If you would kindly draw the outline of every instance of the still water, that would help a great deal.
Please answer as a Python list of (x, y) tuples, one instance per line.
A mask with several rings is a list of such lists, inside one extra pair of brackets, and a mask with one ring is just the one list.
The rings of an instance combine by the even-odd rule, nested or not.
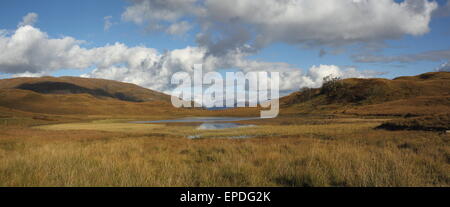
[(168, 120), (164, 120), (144, 121), (135, 121), (130, 123), (134, 123), (142, 124), (149, 123), (190, 123), (194, 122), (199, 123), (197, 122), (204, 123), (211, 123), (232, 122), (241, 121), (252, 120), (256, 120), (261, 118), (259, 117), (188, 117), (184, 118)]
[(203, 130), (215, 130), (246, 127), (251, 127), (255, 125), (247, 125), (236, 123), (228, 123), (230, 122), (242, 121), (251, 120), (256, 120), (261, 118), (259, 117), (187, 117), (185, 118), (175, 119), (169, 120), (165, 120), (143, 121), (134, 121), (130, 123), (134, 123), (140, 124), (153, 123), (203, 123), (196, 129)]
[[(231, 122), (251, 120), (257, 120), (261, 117), (187, 117), (185, 118), (166, 120), (142, 121), (134, 121), (129, 123), (145, 124), (150, 123), (201, 123), (197, 128), (197, 130), (217, 130), (234, 128), (253, 127), (256, 125), (248, 125), (237, 123), (229, 123)], [(238, 139), (249, 138), (253, 138), (250, 136), (241, 135), (243, 136), (236, 136), (228, 137), (226, 138)], [(200, 135), (190, 135), (186, 137), (190, 139), (196, 139), (203, 137)]]

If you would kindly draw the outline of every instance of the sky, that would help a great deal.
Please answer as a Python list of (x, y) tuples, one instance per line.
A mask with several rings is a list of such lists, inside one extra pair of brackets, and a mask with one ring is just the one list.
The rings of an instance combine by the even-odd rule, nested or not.
[(331, 75), (346, 78), (354, 77), (361, 78), (379, 77), (384, 78), (419, 74), (432, 71), (450, 71), (450, 2), (443, 0), (434, 1), (424, 0), (230, 0), (79, 0), (1, 0), (0, 5), (0, 78), (31, 76), (74, 76), (103, 78), (133, 83), (151, 89), (169, 93), (175, 87), (170, 84), (171, 75), (177, 72), (192, 72), (193, 64), (203, 64), (204, 71), (278, 71), (281, 75), (281, 90), (291, 91), (306, 87), (320, 87), (324, 76)]

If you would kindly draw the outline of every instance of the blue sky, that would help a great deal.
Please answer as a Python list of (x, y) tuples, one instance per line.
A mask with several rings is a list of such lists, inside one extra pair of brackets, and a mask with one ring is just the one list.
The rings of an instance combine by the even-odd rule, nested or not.
[[(130, 48), (137, 47), (154, 48), (159, 54), (189, 47), (205, 47), (208, 51), (212, 48), (208, 45), (201, 45), (198, 40), (198, 35), (210, 33), (220, 38), (228, 34), (219, 29), (204, 32), (198, 17), (192, 13), (175, 11), (182, 14), (175, 18), (151, 16), (138, 23), (140, 13), (130, 17), (125, 17), (125, 13), (128, 8), (135, 9), (140, 7), (142, 2), (138, 1), (106, 0), (79, 0), (75, 1), (63, 0), (2, 0), (0, 4), (0, 29), (8, 31), (4, 37), (9, 38), (13, 35), (23, 17), (32, 12), (38, 15), (37, 21), (31, 26), (48, 35), (48, 39), (56, 39), (69, 37), (86, 42), (79, 44), (82, 48), (89, 49), (102, 47), (120, 42)], [(363, 37), (350, 43), (332, 42), (320, 43), (309, 45), (283, 34), (270, 39), (262, 46), (245, 55), (244, 59), (250, 61), (288, 64), (290, 68), (297, 68), (305, 72), (314, 65), (334, 65), (343, 70), (349, 67), (362, 71), (367, 70), (380, 73), (374, 73), (378, 77), (391, 78), (404, 75), (414, 75), (431, 71), (448, 62), (450, 57), (446, 56), (437, 59), (428, 57), (419, 60), (397, 61), (393, 57), (388, 61), (359, 61), (354, 57), (359, 55), (383, 57), (392, 57), (413, 56), (422, 53), (438, 50), (450, 51), (450, 18), (447, 0), (437, 0), (439, 6), (431, 16), (431, 20), (426, 23), (430, 30), (418, 35), (411, 35), (417, 31), (409, 32), (401, 31), (386, 35), (385, 30), (379, 34), (390, 37)], [(57, 76), (89, 74), (99, 66), (93, 64), (84, 68), (80, 67), (70, 68), (55, 68), (51, 70), (33, 68), (33, 72), (39, 72), (43, 71), (47, 74)], [(185, 21), (191, 26), (189, 30), (180, 34), (168, 34), (167, 29), (170, 25)], [(267, 32), (267, 28), (250, 30), (250, 35), (274, 35)], [(134, 82), (141, 85), (147, 85), (132, 78), (113, 76), (122, 81)], [(363, 49), (371, 39), (376, 39), (377, 47), (369, 49)], [(11, 77), (15, 75), (12, 69), (0, 71), (4, 77)], [(104, 29), (106, 16), (111, 16), (109, 21), (113, 24), (108, 30)], [(162, 29), (148, 29), (150, 25), (159, 25)], [(225, 64), (224, 68), (235, 68), (239, 65)], [(292, 31), (300, 31), (299, 35), (303, 35), (301, 26), (305, 24), (300, 24), (299, 28)], [(253, 29), (260, 27), (260, 23), (248, 26)], [(153, 12), (160, 7), (141, 12)], [(251, 38), (247, 43), (252, 44), (256, 39)], [(169, 11), (174, 10), (179, 7), (169, 7)], [(114, 63), (111, 67), (121, 65), (121, 63)], [(208, 20), (217, 17), (213, 16), (208, 16)], [(326, 54), (319, 56), (321, 50)], [(241, 25), (250, 25), (247, 21)], [(309, 38), (305, 41), (317, 41)], [(322, 38), (318, 41), (330, 41)], [(223, 59), (225, 56), (215, 55)], [(158, 89), (150, 85), (149, 88)], [(147, 3), (151, 6), (156, 4)], [(400, 3), (404, 1), (394, 1)], [(125, 65), (130, 63), (125, 61)]]

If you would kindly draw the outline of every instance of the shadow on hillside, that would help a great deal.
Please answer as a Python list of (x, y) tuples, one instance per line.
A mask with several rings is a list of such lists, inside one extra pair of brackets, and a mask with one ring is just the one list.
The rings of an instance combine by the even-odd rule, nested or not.
[(117, 99), (125, 101), (136, 102), (141, 102), (143, 101), (134, 97), (128, 96), (125, 94), (117, 92), (118, 93), (110, 93), (105, 90), (101, 89), (92, 89), (79, 86), (74, 84), (61, 82), (40, 82), (38, 83), (25, 83), (18, 86), (17, 89), (30, 90), (38, 93), (49, 94), (90, 94), (97, 97), (108, 97)]

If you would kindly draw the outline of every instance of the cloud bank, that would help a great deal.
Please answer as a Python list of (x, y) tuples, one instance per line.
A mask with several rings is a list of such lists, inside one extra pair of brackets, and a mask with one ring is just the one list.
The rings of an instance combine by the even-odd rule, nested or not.
[(378, 74), (370, 71), (359, 71), (353, 68), (344, 69), (331, 65), (324, 65), (314, 66), (305, 72), (286, 63), (256, 61), (247, 59), (247, 54), (239, 51), (231, 52), (219, 57), (209, 55), (208, 49), (204, 47), (188, 47), (169, 51), (161, 53), (155, 49), (142, 46), (130, 47), (122, 43), (117, 43), (101, 47), (89, 48), (84, 47), (85, 42), (71, 37), (53, 38), (41, 30), (30, 25), (18, 27), (15, 31), (9, 33), (5, 32), (0, 33), (0, 55), (0, 72), (10, 74), (16, 77), (21, 76), (38, 76), (47, 75), (61, 69), (83, 69), (94, 68), (91, 72), (84, 74), (83, 77), (92, 77), (109, 79), (132, 83), (151, 89), (168, 93), (176, 86), (169, 85), (172, 74), (182, 71), (192, 73), (194, 64), (203, 64), (205, 72), (229, 68), (240, 68), (243, 72), (254, 71), (279, 71), (281, 76), (281, 90), (296, 90), (302, 87), (317, 87), (321, 85), (322, 78), (330, 74), (343, 77), (371, 77)]
[[(132, 4), (126, 9), (122, 16), (123, 20), (142, 25), (148, 25), (147, 28), (168, 28), (173, 27), (185, 19), (193, 19), (200, 29), (197, 39), (199, 45), (208, 49), (211, 54), (220, 55), (237, 50), (241, 51), (254, 52), (272, 43), (279, 42), (308, 46), (329, 46), (333, 47), (357, 43), (369, 44), (386, 40), (399, 38), (405, 35), (422, 35), (429, 32), (429, 24), (433, 13), (438, 7), (438, 3), (425, 0), (406, 0), (402, 2), (396, 2), (392, 0), (316, 0), (312, 1), (304, 0), (210, 0), (131, 0)], [(166, 29), (166, 33), (170, 33), (171, 29)], [(189, 31), (184, 29), (179, 33)]]
[[(405, 35), (422, 35), (428, 32), (431, 18), (437, 12), (442, 13), (447, 7), (437, 9), (438, 3), (426, 0), (407, 0), (400, 2), (392, 0), (310, 0), (227, 0), (131, 0), (122, 15), (122, 20), (135, 23), (149, 30), (156, 29), (172, 35), (182, 35), (190, 31), (196, 31), (197, 46), (191, 46), (161, 53), (155, 49), (142, 46), (130, 47), (122, 43), (93, 48), (84, 48), (84, 41), (71, 37), (52, 38), (48, 34), (33, 26), (39, 16), (35, 13), (29, 13), (22, 20), (15, 31), (10, 32), (0, 31), (0, 58), (0, 72), (20, 76), (32, 76), (48, 74), (61, 69), (94, 69), (83, 76), (105, 78), (134, 83), (148, 88), (165, 92), (170, 91), (169, 78), (173, 73), (181, 71), (191, 72), (194, 64), (203, 64), (206, 72), (220, 69), (237, 68), (243, 71), (279, 71), (281, 75), (282, 90), (295, 90), (301, 87), (319, 87), (323, 77), (330, 74), (342, 77), (371, 77), (378, 74), (372, 71), (361, 71), (354, 68), (344, 68), (333, 65), (318, 65), (305, 70), (283, 63), (249, 60), (248, 56), (273, 43), (279, 42), (306, 47), (321, 47), (320, 57), (328, 53), (322, 48), (337, 47), (353, 44), (363, 44), (367, 46), (382, 45), (385, 40), (400, 38)], [(448, 59), (448, 51), (433, 51), (424, 54), (395, 57), (373, 56), (354, 57), (358, 62), (393, 61), (405, 62), (421, 59)], [(111, 17), (107, 15), (104, 19), (104, 31), (112, 27)]]

